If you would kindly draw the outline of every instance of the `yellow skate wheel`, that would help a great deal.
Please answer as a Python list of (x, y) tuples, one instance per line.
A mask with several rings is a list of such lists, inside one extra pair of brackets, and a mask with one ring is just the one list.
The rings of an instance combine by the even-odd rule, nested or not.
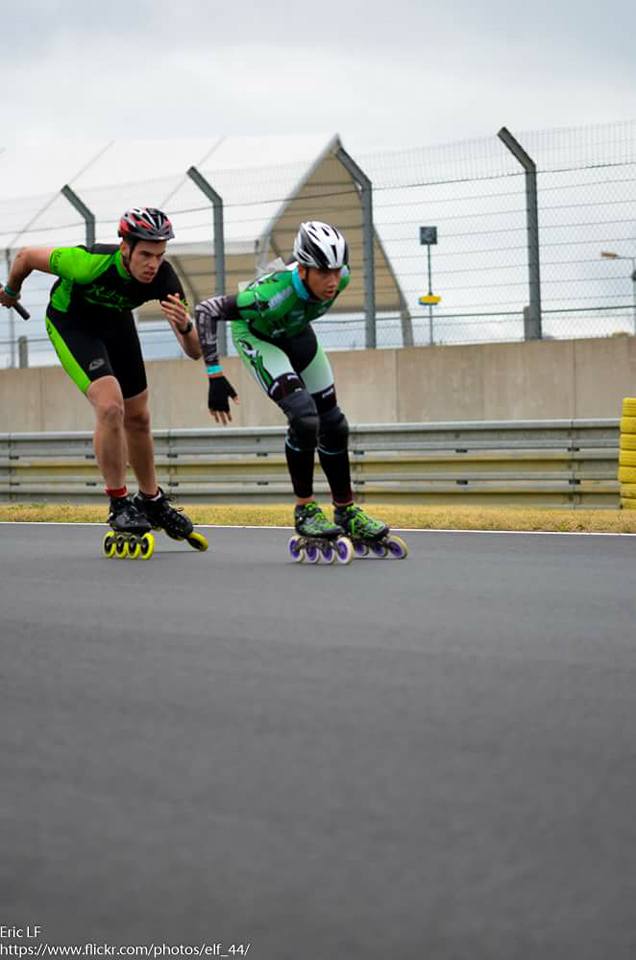
[(620, 450), (636, 451), (636, 435), (624, 433), (620, 435)]
[(632, 483), (636, 482), (636, 467), (626, 466), (619, 466), (618, 474), (618, 478), (621, 483)]
[(636, 467), (636, 450), (629, 450), (622, 448), (619, 451), (619, 465), (625, 467)]
[(155, 540), (153, 533), (145, 533), (141, 538), (139, 542), (140, 552), (139, 557), (143, 560), (148, 560), (154, 554)]
[(135, 560), (139, 558), (141, 554), (141, 542), (139, 538), (133, 535), (129, 540), (128, 545), (128, 558)]
[(102, 545), (103, 549), (103, 553), (105, 557), (110, 558), (114, 556), (116, 544), (116, 538), (114, 534), (109, 532), (104, 535)]
[(622, 408), (622, 415), (625, 417), (636, 417), (636, 398), (631, 397), (623, 399)]
[(124, 559), (128, 557), (128, 539), (121, 535), (117, 535), (115, 539), (115, 557), (119, 559)]
[(631, 434), (636, 433), (636, 417), (632, 416), (623, 416), (620, 420), (620, 430), (621, 434), (626, 433)]
[(189, 544), (195, 549), (201, 552), (207, 551), (209, 545), (206, 537), (194, 530), (186, 539)]

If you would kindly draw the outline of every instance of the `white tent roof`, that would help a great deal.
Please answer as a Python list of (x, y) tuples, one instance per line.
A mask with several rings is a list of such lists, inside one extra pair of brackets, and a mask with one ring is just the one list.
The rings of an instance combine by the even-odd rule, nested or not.
[[(145, 205), (163, 208), (172, 218), (177, 238), (170, 244), (169, 255), (186, 282), (187, 291), (192, 300), (208, 296), (215, 288), (212, 204), (185, 172), (194, 165), (223, 199), (227, 292), (235, 291), (239, 282), (254, 278), (258, 268), (277, 255), (289, 255), (294, 234), (301, 219), (317, 218), (333, 222), (345, 229), (351, 247), (353, 282), (338, 303), (339, 311), (361, 311), (364, 307), (361, 200), (357, 186), (335, 153), (341, 145), (338, 136), (235, 137), (188, 140), (149, 140), (104, 142), (76, 141), (17, 145), (0, 152), (0, 248), (12, 250), (27, 245), (60, 246), (85, 242), (84, 220), (59, 190), (67, 183), (96, 217), (96, 242), (114, 242), (120, 213), (129, 206)], [(399, 310), (403, 302), (385, 253), (375, 237), (376, 296), (378, 309)], [(156, 315), (158, 306), (149, 305), (140, 312), (142, 319)]]
[[(11, 146), (0, 151), (0, 248), (66, 242), (59, 232), (77, 235), (80, 243), (84, 234), (82, 220), (59, 191), (67, 183), (97, 217), (97, 242), (112, 242), (120, 212), (128, 206), (152, 205), (167, 209), (174, 217), (180, 242), (194, 242), (205, 238), (206, 218), (196, 215), (197, 207), (209, 212), (209, 204), (185, 173), (194, 164), (213, 184), (227, 205), (226, 227), (238, 237), (252, 239), (259, 232), (259, 222), (268, 220), (277, 197), (286, 198), (313, 160), (327, 148), (334, 138), (323, 135), (298, 137), (238, 137), (202, 139), (115, 141), (61, 141)], [(234, 216), (230, 214), (233, 203), (243, 208)], [(259, 208), (249, 216), (245, 214), (253, 204)]]

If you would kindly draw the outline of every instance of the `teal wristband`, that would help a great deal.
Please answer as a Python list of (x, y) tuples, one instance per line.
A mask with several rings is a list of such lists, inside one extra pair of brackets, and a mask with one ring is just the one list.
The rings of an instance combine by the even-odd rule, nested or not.
[(212, 366), (207, 366), (207, 373), (210, 374), (214, 374), (221, 373), (223, 368), (219, 365), (210, 365)]
[(15, 298), (19, 297), (19, 291), (15, 291), (7, 285), (5, 283), (4, 289), (5, 293), (9, 296)]

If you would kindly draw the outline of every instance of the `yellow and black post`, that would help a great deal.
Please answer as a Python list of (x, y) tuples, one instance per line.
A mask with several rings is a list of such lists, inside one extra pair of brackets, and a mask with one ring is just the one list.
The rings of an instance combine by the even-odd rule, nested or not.
[(620, 484), (620, 501), (622, 509), (631, 509), (636, 510), (636, 398), (624, 398), (622, 406), (622, 414), (620, 422), (619, 451), (619, 464), (618, 477)]

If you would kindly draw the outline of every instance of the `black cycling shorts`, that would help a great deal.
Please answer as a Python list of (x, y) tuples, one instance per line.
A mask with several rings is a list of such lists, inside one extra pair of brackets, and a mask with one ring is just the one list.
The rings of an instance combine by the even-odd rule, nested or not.
[(89, 313), (81, 318), (48, 309), (46, 320), (47, 331), (64, 369), (84, 394), (93, 382), (104, 376), (114, 376), (119, 382), (124, 399), (135, 397), (148, 387), (140, 343), (132, 313), (115, 313), (111, 316), (94, 320)]

